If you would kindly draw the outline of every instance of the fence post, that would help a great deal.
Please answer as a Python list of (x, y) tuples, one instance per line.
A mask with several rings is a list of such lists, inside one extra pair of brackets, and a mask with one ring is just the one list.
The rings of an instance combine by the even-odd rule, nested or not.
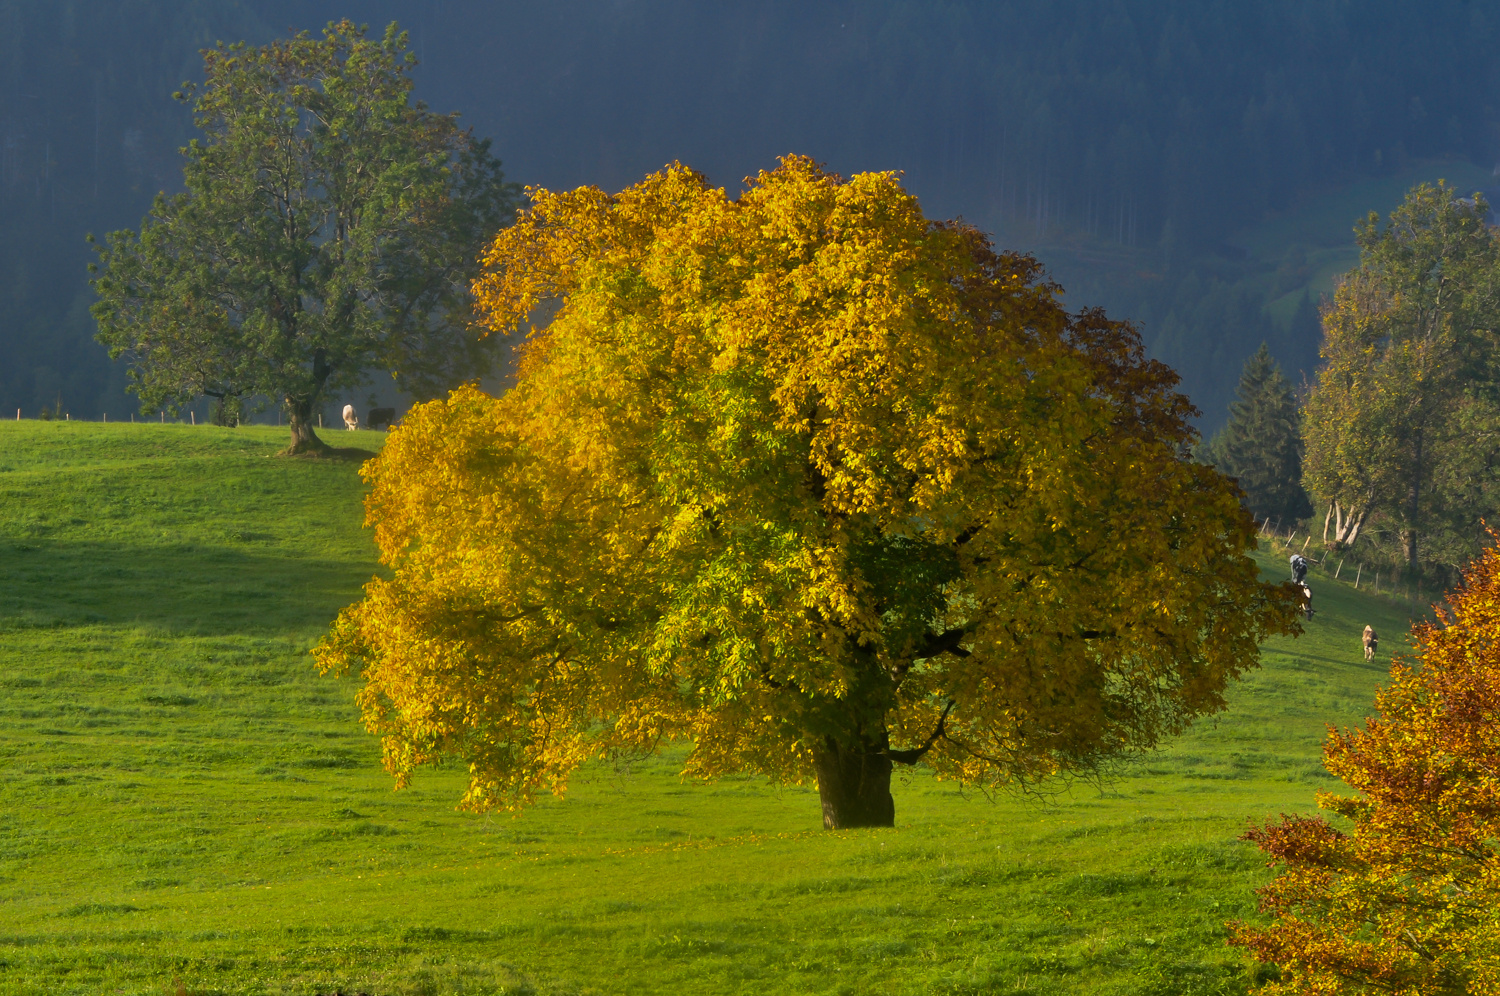
[(1362, 563), (1358, 569), (1355, 584), (1356, 591), (1360, 585), (1360, 579), (1362, 575)]
[(1335, 574), (1335, 580), (1338, 580), (1344, 561), (1341, 557), (1341, 559)]

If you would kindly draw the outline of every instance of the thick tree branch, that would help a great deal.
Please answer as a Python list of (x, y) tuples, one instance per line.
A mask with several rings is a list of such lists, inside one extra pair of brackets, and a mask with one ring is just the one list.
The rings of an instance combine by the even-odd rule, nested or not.
[(488, 608), (476, 609), (473, 614), (488, 621), (505, 624), (517, 621), (540, 612), (546, 607), (541, 605), (523, 605), (515, 614), (499, 614)]
[(949, 698), (934, 730), (920, 747), (908, 749), (888, 749), (884, 752), (894, 762), (910, 765), (914, 764), (930, 751), (937, 741), (944, 736), (946, 720), (955, 704), (955, 700)]
[(988, 525), (989, 519), (970, 525), (957, 535), (953, 541), (952, 545), (956, 548), (963, 546), (972, 540), (984, 527)]
[(953, 629), (940, 634), (929, 634), (925, 642), (915, 649), (911, 655), (911, 660), (931, 658), (945, 652), (961, 658), (971, 657), (971, 652), (963, 648), (960, 643), (963, 639), (971, 634), (971, 628), (967, 628)]

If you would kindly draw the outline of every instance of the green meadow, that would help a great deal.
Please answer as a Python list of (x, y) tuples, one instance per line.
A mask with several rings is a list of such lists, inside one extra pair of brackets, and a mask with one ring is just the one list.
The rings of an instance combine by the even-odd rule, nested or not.
[[(1098, 784), (1079, 783), (1048, 800), (989, 796), (913, 771), (896, 786), (896, 829), (825, 833), (814, 790), (745, 777), (704, 784), (678, 778), (679, 752), (624, 768), (595, 767), (578, 775), (566, 799), (548, 799), (519, 817), (456, 812), (463, 771), (437, 768), (395, 793), (353, 705), (354, 681), (319, 677), (306, 651), (377, 568), (362, 518), (358, 462), (278, 459), (284, 429), (0, 422), (0, 994), (718, 994), (1244, 994), (1262, 975), (1224, 942), (1226, 919), (1254, 915), (1253, 889), (1270, 874), (1256, 850), (1237, 839), (1251, 821), (1314, 808), (1314, 791), (1337, 786), (1319, 764), (1327, 724), (1359, 723), (1408, 625), (1406, 606), (1313, 573), (1318, 615), (1302, 638), (1268, 644), (1260, 668), (1232, 690), (1230, 710)], [(1366, 665), (1358, 636), (1367, 622), (1382, 634), (1381, 658)], [(328, 433), (332, 442), (376, 450), (380, 433)], [(1284, 556), (1263, 552), (1267, 572), (1284, 575)]]

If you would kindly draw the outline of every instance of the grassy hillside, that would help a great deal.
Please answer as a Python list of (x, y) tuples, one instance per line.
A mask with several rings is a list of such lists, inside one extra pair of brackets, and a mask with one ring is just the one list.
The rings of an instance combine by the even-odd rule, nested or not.
[(741, 777), (709, 785), (679, 781), (673, 755), (625, 771), (589, 770), (566, 800), (549, 800), (517, 819), (455, 813), (462, 772), (439, 769), (394, 794), (352, 706), (353, 682), (319, 678), (305, 651), (376, 566), (361, 527), (356, 464), (274, 459), (282, 430), (0, 422), (0, 993), (172, 993), (302, 993), (859, 993), (1240, 993), (1247, 984), (1246, 964), (1223, 944), (1223, 920), (1252, 912), (1252, 890), (1267, 874), (1255, 851), (1235, 840), (1249, 820), (1312, 807), (1314, 789), (1332, 784), (1318, 762), (1325, 724), (1359, 722), (1389, 661), (1363, 663), (1358, 632), (1370, 621), (1394, 650), (1407, 623), (1398, 606), (1314, 575), (1319, 614), (1302, 640), (1268, 646), (1261, 669), (1233, 691), (1231, 711), (1101, 786), (1080, 786), (1049, 803), (981, 796), (917, 773), (898, 784), (896, 830), (824, 833), (814, 792)]

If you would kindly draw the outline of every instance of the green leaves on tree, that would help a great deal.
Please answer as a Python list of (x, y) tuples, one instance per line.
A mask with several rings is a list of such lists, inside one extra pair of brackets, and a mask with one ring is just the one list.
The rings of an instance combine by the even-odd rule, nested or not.
[(1500, 315), (1500, 239), (1485, 223), (1484, 201), (1459, 198), (1450, 186), (1421, 184), (1383, 225), (1373, 212), (1357, 230), (1360, 265), (1343, 279), (1324, 315), (1323, 365), (1303, 411), (1307, 488), (1327, 510), (1327, 537), (1336, 547), (1351, 544), (1372, 513), (1383, 517), (1400, 537), (1402, 559), (1410, 570), (1421, 569), (1421, 536), (1438, 537), (1453, 563), (1463, 563), (1478, 550), (1480, 517), (1494, 505), (1500, 419), (1500, 359), (1495, 332)]
[(257, 48), (222, 45), (204, 52), (205, 80), (182, 89), (203, 135), (184, 148), (184, 192), (159, 196), (139, 231), (112, 232), (100, 249), (102, 270), (94, 281), (99, 340), (130, 362), (133, 387), (146, 409), (177, 406), (205, 394), (218, 399), (223, 410), (260, 395), (283, 405), (291, 423), (291, 452), (322, 447), (312, 430), (315, 408), (330, 392), (359, 384), (373, 369), (389, 370), (402, 390), (427, 396), (489, 370), (494, 350), (470, 320), (469, 283), (477, 272), (477, 252), (510, 217), (516, 199), (486, 143), (411, 97), (413, 57), (394, 23), (378, 40), (343, 20), (315, 39), (305, 34)]
[(1256, 519), (1271, 518), (1293, 520), (1307, 516), (1312, 510), (1301, 484), (1302, 444), (1296, 398), (1264, 343), (1246, 362), (1227, 424), (1208, 445), (1206, 456), (1223, 473), (1236, 478)]

